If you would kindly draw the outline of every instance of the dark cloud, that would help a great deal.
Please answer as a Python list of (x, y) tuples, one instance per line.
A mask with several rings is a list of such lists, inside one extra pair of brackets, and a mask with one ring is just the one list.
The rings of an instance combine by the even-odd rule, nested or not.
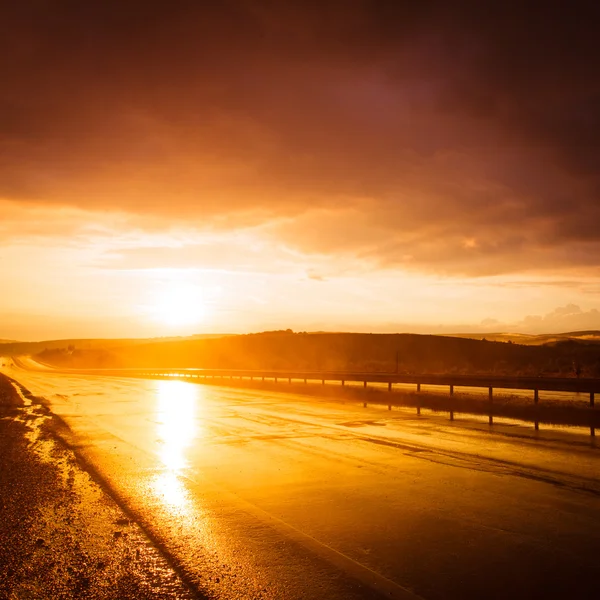
[[(248, 0), (209, 2), (86, 2), (32, 0), (5, 6), (0, 23), (0, 198), (155, 213), (202, 224), (234, 214), (255, 212), (262, 219), (358, 206), (356, 220), (299, 231), (288, 240), (310, 251), (340, 252), (353, 243), (355, 255), (369, 256), (385, 265), (406, 262), (460, 272), (498, 272), (530, 267), (595, 263), (600, 235), (600, 110), (600, 85), (596, 45), (599, 5), (575, 2), (541, 6), (535, 3), (333, 1), (280, 3)], [(371, 229), (356, 233), (365, 222)]]

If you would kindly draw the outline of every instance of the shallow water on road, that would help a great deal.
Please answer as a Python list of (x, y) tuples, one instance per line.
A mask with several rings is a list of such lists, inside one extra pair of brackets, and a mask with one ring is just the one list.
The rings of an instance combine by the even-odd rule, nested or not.
[(78, 449), (103, 475), (106, 481), (172, 557), (195, 578), (198, 588), (216, 597), (309, 598), (367, 598), (385, 588), (392, 597), (407, 597), (408, 590), (424, 598), (480, 598), (488, 594), (491, 577), (498, 597), (524, 598), (541, 589), (587, 594), (587, 575), (600, 548), (600, 496), (598, 448), (558, 441), (542, 436), (524, 438), (481, 430), (479, 424), (455, 423), (428, 414), (418, 418), (411, 411), (387, 410), (264, 390), (247, 390), (176, 381), (55, 375), (22, 371), (12, 373), (36, 395), (43, 395), (72, 428)]

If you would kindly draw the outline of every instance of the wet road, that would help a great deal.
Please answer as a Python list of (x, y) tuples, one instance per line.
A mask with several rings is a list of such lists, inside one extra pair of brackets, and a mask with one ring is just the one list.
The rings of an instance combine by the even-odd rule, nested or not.
[(594, 576), (600, 551), (600, 450), (587, 444), (493, 433), (439, 417), (417, 417), (410, 412), (336, 403), (292, 394), (166, 381), (62, 375), (10, 368), (4, 370), (35, 394), (44, 396), (71, 428), (70, 441), (89, 466), (95, 469), (122, 505), (136, 518), (172, 560), (204, 594), (218, 598), (362, 599), (367, 598), (490, 598), (597, 597)]

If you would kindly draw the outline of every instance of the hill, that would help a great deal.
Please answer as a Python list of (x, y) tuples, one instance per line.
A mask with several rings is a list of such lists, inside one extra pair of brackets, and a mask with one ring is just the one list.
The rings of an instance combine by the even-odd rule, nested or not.
[(481, 340), (506, 342), (510, 342), (525, 345), (536, 345), (555, 344), (559, 342), (570, 341), (585, 343), (600, 343), (600, 331), (596, 330), (585, 331), (545, 334), (532, 334), (510, 333), (501, 332), (497, 333), (466, 333), (448, 334), (448, 337), (456, 337)]
[(73, 349), (89, 351), (96, 350), (107, 350), (117, 348), (125, 348), (136, 345), (141, 345), (153, 343), (162, 343), (186, 340), (210, 339), (227, 336), (232, 334), (193, 334), (195, 335), (184, 337), (143, 338), (89, 339), (68, 339), (50, 340), (35, 342), (24, 342), (0, 340), (0, 356), (34, 355), (47, 350), (66, 349)]
[(600, 345), (566, 339), (543, 345), (530, 345), (457, 337), (411, 334), (295, 333), (288, 331), (199, 339), (189, 339), (120, 345), (66, 348), (47, 348), (38, 355), (41, 360), (54, 364), (81, 368), (106, 367), (223, 368), (290, 370), (325, 370), (379, 372), (436, 373), (449, 372), (469, 374), (482, 373), (504, 375), (536, 376), (541, 375), (574, 376), (577, 370), (581, 376), (600, 377)]

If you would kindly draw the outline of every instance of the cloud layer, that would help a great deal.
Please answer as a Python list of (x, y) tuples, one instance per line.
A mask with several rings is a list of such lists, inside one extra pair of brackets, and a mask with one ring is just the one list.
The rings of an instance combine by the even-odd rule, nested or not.
[(164, 223), (226, 228), (268, 223), (272, 234), (299, 251), (368, 258), (378, 265), (477, 275), (559, 267), (599, 267), (600, 225), (600, 85), (594, 28), (600, 15), (598, 4), (571, 3), (557, 7), (482, 3), (352, 1), (271, 3), (266, 1), (81, 3), (34, 0), (4, 8), (0, 41), (0, 197), (10, 201), (159, 215)]

